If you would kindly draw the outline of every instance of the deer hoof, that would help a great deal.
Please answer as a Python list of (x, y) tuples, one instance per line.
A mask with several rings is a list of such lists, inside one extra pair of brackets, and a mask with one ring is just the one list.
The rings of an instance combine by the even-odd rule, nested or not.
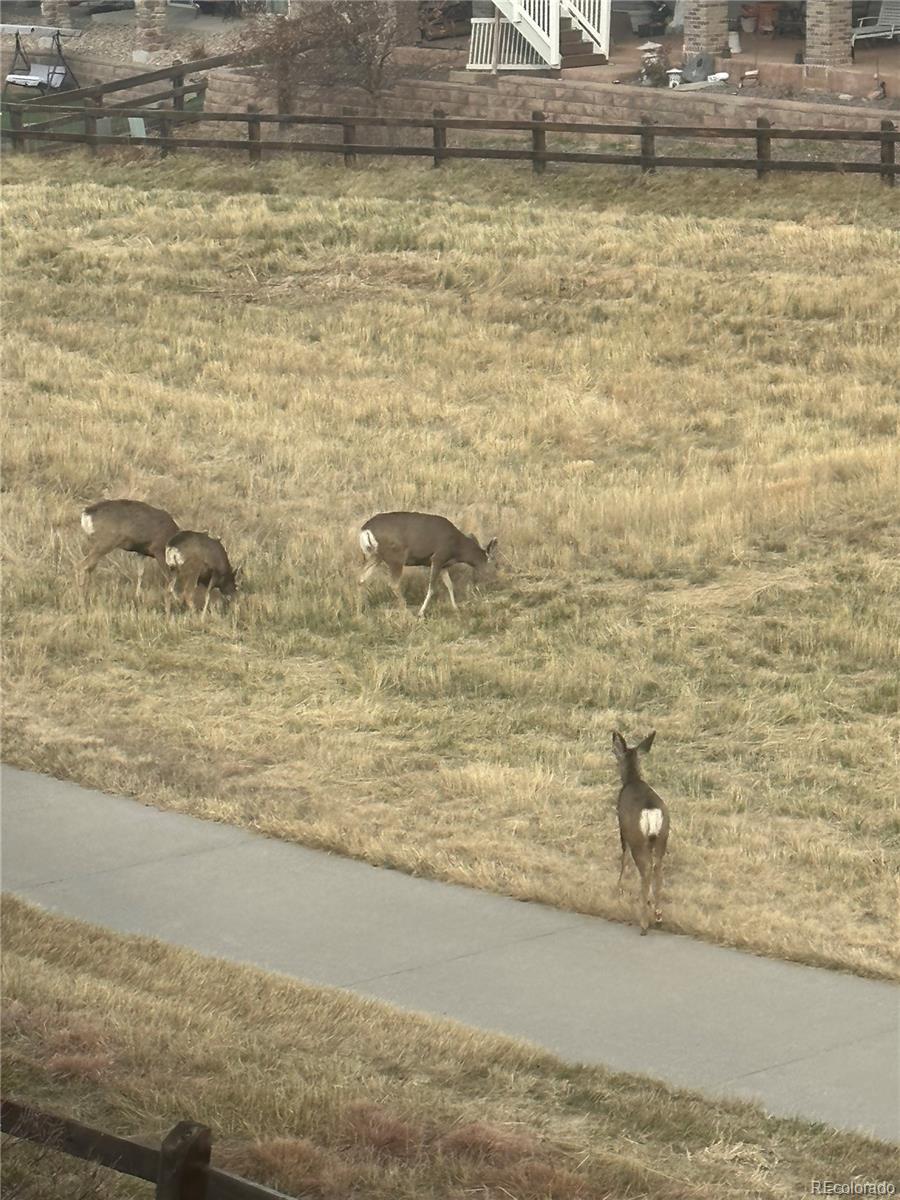
[(642, 926), (640, 932), (641, 936), (645, 936), (648, 932), (648, 927), (646, 926)]

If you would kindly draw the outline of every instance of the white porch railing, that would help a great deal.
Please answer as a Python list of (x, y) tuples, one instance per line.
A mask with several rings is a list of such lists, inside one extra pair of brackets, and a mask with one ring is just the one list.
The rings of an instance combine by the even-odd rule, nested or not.
[[(501, 17), (496, 26), (493, 18), (472, 18), (469, 57), (467, 69), (484, 71), (497, 70), (516, 70), (545, 69), (548, 65), (534, 47), (529, 44), (513, 25)], [(494, 52), (495, 27), (499, 35), (496, 57)]]
[(495, 6), (521, 36), (527, 44), (537, 52), (545, 66), (558, 67), (560, 62), (559, 37), (560, 0), (494, 0)]
[[(611, 0), (494, 0), (500, 21), (489, 18), (473, 18), (468, 70), (558, 68), (561, 62), (560, 45), (560, 16), (569, 17), (585, 38), (585, 49), (596, 47), (604, 56), (609, 57)], [(499, 39), (499, 46), (494, 46), (495, 30)]]
[(561, 6), (564, 14), (572, 19), (576, 26), (582, 30), (600, 53), (609, 59), (610, 51), (610, 29), (612, 0), (561, 0)]

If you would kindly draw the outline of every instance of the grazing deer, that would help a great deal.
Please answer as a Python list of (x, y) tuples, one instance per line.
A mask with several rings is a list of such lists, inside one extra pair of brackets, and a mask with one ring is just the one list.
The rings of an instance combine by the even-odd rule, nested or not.
[(638, 755), (649, 752), (655, 736), (653, 731), (635, 747), (629, 748), (619, 732), (612, 733), (613, 751), (618, 761), (622, 787), (619, 793), (617, 807), (622, 851), (621, 868), (618, 883), (620, 893), (629, 849), (641, 877), (641, 935), (647, 934), (651, 907), (657, 924), (661, 923), (660, 897), (662, 885), (662, 860), (665, 853), (669, 831), (669, 816), (666, 804), (642, 778)]
[(165, 553), (167, 541), (180, 529), (169, 513), (139, 501), (122, 499), (100, 501), (85, 508), (81, 515), (81, 526), (91, 540), (89, 551), (77, 568), (85, 583), (101, 559), (116, 548), (141, 556), (135, 597), (139, 596), (147, 558), (155, 558), (168, 578)]
[(377, 513), (362, 526), (359, 535), (359, 544), (364, 556), (364, 570), (358, 582), (363, 586), (380, 563), (386, 566), (401, 607), (405, 609), (406, 605), (401, 586), (401, 578), (405, 566), (426, 566), (430, 568), (427, 594), (417, 614), (423, 618), (434, 593), (436, 581), (439, 577), (446, 587), (453, 609), (458, 610), (449, 567), (458, 563), (468, 563), (479, 576), (488, 563), (493, 563), (498, 539), (492, 538), (485, 547), (480, 546), (476, 538), (464, 534), (443, 516), (412, 512)]
[(170, 598), (179, 595), (186, 608), (191, 596), (195, 609), (199, 607), (196, 588), (203, 586), (207, 589), (201, 614), (206, 615), (210, 600), (211, 591), (216, 588), (227, 602), (236, 594), (241, 569), (233, 570), (222, 542), (202, 532), (182, 530), (171, 537), (165, 549), (165, 561), (174, 573), (166, 608), (170, 607)]

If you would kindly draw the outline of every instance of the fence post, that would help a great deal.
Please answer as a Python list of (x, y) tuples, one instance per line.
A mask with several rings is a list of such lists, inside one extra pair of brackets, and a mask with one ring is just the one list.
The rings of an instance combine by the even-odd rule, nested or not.
[(433, 110), (433, 116), (435, 123), (433, 127), (433, 146), (434, 150), (433, 163), (433, 167), (437, 168), (441, 166), (443, 159), (441, 152), (446, 149), (447, 143), (447, 132), (446, 127), (437, 123), (446, 118), (447, 113), (438, 107)]
[(211, 1155), (211, 1132), (207, 1126), (185, 1121), (175, 1126), (166, 1136), (161, 1147), (156, 1189), (156, 1200), (207, 1200), (207, 1168)]
[(25, 140), (21, 133), (23, 126), (22, 112), (19, 105), (13, 104), (8, 109), (12, 148), (17, 151), (24, 151), (25, 147)]
[(641, 117), (642, 128), (640, 136), (641, 142), (640, 153), (642, 174), (655, 173), (655, 135), (652, 128), (654, 122), (649, 117)]
[(764, 179), (769, 171), (768, 164), (771, 160), (771, 137), (769, 133), (772, 124), (766, 117), (758, 117), (756, 123), (757, 128), (756, 141), (756, 152), (757, 164), (756, 173), (758, 181)]
[[(881, 143), (881, 162), (883, 166), (889, 167), (896, 164), (896, 143), (891, 137), (886, 136), (895, 131), (895, 123), (885, 118), (881, 123), (882, 138)], [(895, 186), (896, 174), (892, 171), (888, 170), (881, 173), (882, 183), (891, 187)]]
[[(184, 87), (185, 75), (183, 71), (172, 76), (173, 91)], [(184, 110), (184, 94), (173, 96), (173, 109), (180, 111)], [(183, 62), (179, 59), (173, 60), (173, 66), (181, 66)]]
[(89, 154), (96, 155), (97, 151), (96, 135), (97, 133), (97, 118), (85, 112), (84, 119), (83, 118), (85, 138), (87, 142)]
[[(97, 144), (96, 140), (97, 132), (97, 120), (96, 116), (85, 113), (83, 120), (85, 137), (87, 142), (89, 154), (93, 156), (97, 154)], [(87, 98), (87, 106), (102, 107), (102, 93)]]
[[(354, 116), (354, 110), (352, 107), (342, 106), (342, 115), (345, 119), (342, 124), (342, 142), (345, 147), (352, 146), (356, 141), (356, 125), (345, 118)], [(356, 162), (356, 155), (351, 151), (345, 149), (343, 153), (344, 166), (348, 168), (355, 166)]]
[(260, 110), (256, 104), (251, 103), (247, 105), (248, 119), (248, 146), (249, 160), (252, 166), (261, 162), (261, 148), (260, 144), (261, 132), (261, 123), (258, 114)]
[[(546, 162), (542, 156), (546, 153), (546, 130), (535, 126), (532, 130), (532, 165), (534, 173), (543, 173), (546, 168)], [(546, 114), (540, 110), (532, 110), (531, 121), (542, 123), (546, 121)]]
[[(159, 135), (161, 139), (169, 139), (172, 132), (171, 122), (165, 116), (161, 116), (159, 124)], [(160, 151), (161, 158), (167, 157), (170, 151), (169, 147), (164, 144), (160, 144)], [(162, 113), (165, 110), (158, 110)]]

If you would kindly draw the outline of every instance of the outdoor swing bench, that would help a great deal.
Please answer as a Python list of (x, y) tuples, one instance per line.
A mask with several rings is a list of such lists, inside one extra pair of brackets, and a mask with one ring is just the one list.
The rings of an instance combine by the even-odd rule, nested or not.
[(900, 36), (900, 0), (882, 0), (878, 15), (861, 18), (851, 32), (851, 51), (855, 50), (857, 41), (873, 39), (885, 39), (889, 40)]
[[(15, 32), (15, 52), (11, 68), (5, 79), (4, 90), (9, 86), (37, 89), (42, 96), (50, 91), (62, 89), (68, 81), (77, 88), (78, 82), (62, 51), (61, 36), (79, 36), (81, 31), (39, 26), (0, 25), (0, 32)], [(21, 35), (51, 36), (56, 62), (49, 64), (40, 64), (31, 62), (21, 43)], [(21, 61), (21, 69), (17, 68)]]

